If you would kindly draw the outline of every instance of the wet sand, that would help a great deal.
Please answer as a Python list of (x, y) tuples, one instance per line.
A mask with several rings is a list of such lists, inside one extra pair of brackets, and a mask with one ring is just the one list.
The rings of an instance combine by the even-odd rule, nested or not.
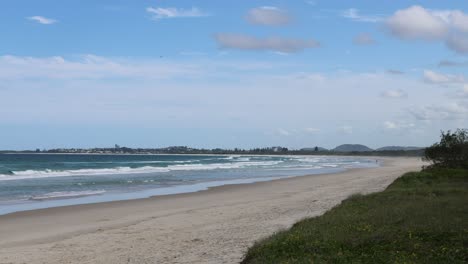
[(353, 194), (381, 191), (405, 172), (419, 170), (423, 164), (419, 158), (380, 158), (384, 164), (379, 168), (353, 169), (342, 173), (304, 176), (256, 183), (215, 187), (202, 192), (161, 196), (143, 199), (61, 207), (21, 212), (0, 216), (0, 263), (159, 263), (239, 263), (246, 251), (254, 242), (279, 230), (287, 228), (302, 218), (320, 215)]

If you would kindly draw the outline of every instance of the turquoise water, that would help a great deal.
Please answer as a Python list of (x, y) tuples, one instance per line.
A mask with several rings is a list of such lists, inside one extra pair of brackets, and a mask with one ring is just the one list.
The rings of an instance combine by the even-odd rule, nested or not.
[(64, 205), (140, 198), (156, 195), (196, 191), (225, 184), (255, 182), (300, 175), (338, 172), (350, 168), (377, 166), (376, 160), (356, 157), (302, 156), (262, 156), (218, 155), (214, 156), (196, 155), (87, 155), (43, 154), (0, 154), (0, 214), (18, 211)]

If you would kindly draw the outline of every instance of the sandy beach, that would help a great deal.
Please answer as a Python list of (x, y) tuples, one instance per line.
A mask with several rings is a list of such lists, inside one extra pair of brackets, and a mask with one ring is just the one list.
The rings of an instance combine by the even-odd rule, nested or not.
[(0, 216), (0, 263), (180, 263), (238, 263), (246, 251), (254, 242), (279, 230), (287, 228), (302, 218), (320, 215), (353, 194), (381, 191), (404, 172), (419, 170), (423, 164), (419, 158), (379, 158), (384, 162), (380, 168), (354, 169), (341, 173), (305, 176), (243, 185), (233, 185), (217, 187), (202, 192), (163, 196), (144, 199), (62, 207), (21, 212)]

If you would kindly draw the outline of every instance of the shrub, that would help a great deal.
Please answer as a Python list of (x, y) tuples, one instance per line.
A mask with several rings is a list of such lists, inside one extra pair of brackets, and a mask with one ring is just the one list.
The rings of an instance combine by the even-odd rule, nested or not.
[(457, 129), (454, 133), (449, 130), (445, 133), (442, 130), (440, 142), (434, 144), (430, 147), (426, 148), (424, 158), (427, 161), (431, 162), (431, 165), (427, 168), (463, 168), (468, 169), (468, 129)]

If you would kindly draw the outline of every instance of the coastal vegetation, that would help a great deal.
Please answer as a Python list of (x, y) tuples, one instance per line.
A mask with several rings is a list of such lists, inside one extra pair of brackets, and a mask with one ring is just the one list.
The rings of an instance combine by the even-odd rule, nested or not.
[(424, 159), (432, 163), (427, 168), (461, 168), (468, 169), (468, 129), (459, 129), (454, 132), (449, 131), (441, 133), (441, 138), (440, 142), (436, 143), (429, 147), (425, 150)]
[(0, 153), (32, 153), (75, 154), (186, 154), (191, 155), (195, 154), (218, 155), (347, 155), (358, 156), (362, 155), (371, 156), (422, 156), (424, 152), (424, 148), (406, 147), (385, 147), (374, 150), (362, 145), (358, 145), (345, 144), (329, 150), (319, 147), (296, 149), (289, 149), (281, 146), (260, 148), (244, 149), (239, 148), (229, 149), (216, 148), (212, 149), (197, 148), (193, 148), (185, 146), (174, 146), (162, 148), (131, 148), (118, 146), (111, 148), (91, 148), (87, 149), (77, 148), (65, 148), (42, 150), (39, 149), (26, 151), (0, 151)]
[(468, 137), (466, 130), (458, 130), (453, 133), (449, 131), (441, 134), (441, 141), (428, 148), (425, 152), (425, 159), (432, 163), (420, 172), (407, 173), (395, 181), (383, 192), (366, 195), (354, 195), (323, 215), (298, 222), (291, 229), (280, 232), (255, 244), (246, 254), (243, 264), (264, 263), (464, 263), (468, 262), (468, 172), (466, 154)]

